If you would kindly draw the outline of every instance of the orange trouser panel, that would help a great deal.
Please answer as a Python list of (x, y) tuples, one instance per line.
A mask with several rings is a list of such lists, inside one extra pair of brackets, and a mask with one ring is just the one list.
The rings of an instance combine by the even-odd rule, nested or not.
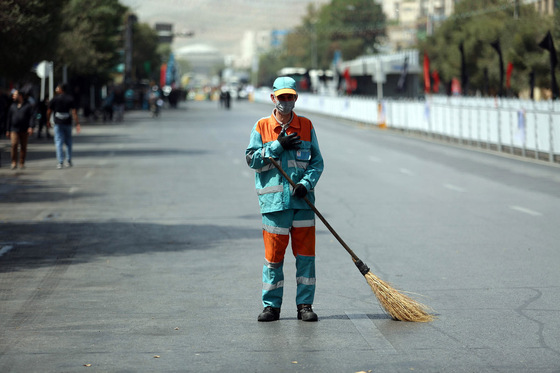
[(288, 244), (289, 240), (289, 235), (283, 235), (270, 233), (264, 230), (263, 231), (263, 237), (265, 249), (265, 258), (268, 262), (273, 263), (279, 263), (283, 261), (286, 248)]
[(305, 256), (315, 256), (315, 226), (310, 227), (301, 227), (295, 228), (294, 226), (291, 230), (292, 242), (292, 248), (294, 256), (300, 255)]
[[(292, 244), (292, 250), (294, 256), (300, 255), (305, 256), (315, 256), (315, 226), (311, 227), (291, 228)], [(289, 235), (274, 234), (263, 230), (263, 237), (265, 249), (265, 259), (271, 263), (281, 263), (284, 259), (285, 253), (289, 240)]]

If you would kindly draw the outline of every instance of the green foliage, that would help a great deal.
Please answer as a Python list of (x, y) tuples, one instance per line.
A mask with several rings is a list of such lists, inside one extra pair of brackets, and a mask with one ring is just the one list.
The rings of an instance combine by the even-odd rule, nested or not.
[(122, 46), (121, 34), (123, 30), (124, 17), (128, 9), (115, 0), (70, 0), (68, 4), (63, 10), (63, 29), (60, 35), (60, 43), (57, 53), (55, 66), (67, 65), (70, 71), (77, 75), (96, 75), (102, 80), (108, 79), (110, 73), (120, 60), (118, 51)]
[(58, 41), (57, 36), (61, 21), (61, 10), (68, 0), (1, 0), (0, 8), (0, 76), (15, 81), (29, 78), (33, 74), (31, 70), (34, 65), (43, 60), (51, 59)]
[[(111, 79), (117, 65), (123, 62), (124, 36), (126, 19), (129, 14), (128, 9), (115, 0), (0, 0), (0, 77), (17, 83), (37, 79), (31, 68), (42, 60), (54, 61), (55, 76), (60, 77), (63, 66), (67, 66), (70, 78), (86, 78), (102, 84)], [(158, 74), (161, 58), (158, 54), (158, 38), (155, 30), (145, 24), (133, 24), (133, 77), (139, 79), (150, 79), (152, 74)], [(165, 55), (169, 56), (170, 48)]]
[(508, 62), (513, 63), (513, 72), (511, 82), (511, 93), (516, 94), (523, 90), (529, 90), (529, 72), (536, 71), (536, 85), (545, 87), (550, 85), (548, 57), (548, 53), (537, 45), (550, 29), (555, 40), (560, 40), (560, 19), (556, 13), (556, 22), (550, 17), (546, 17), (537, 13), (533, 4), (520, 6), (516, 19), (515, 14), (514, 2), (507, 0), (473, 0), (458, 2), (453, 15), (441, 24), (434, 34), (418, 45), (421, 53), (426, 52), (430, 58), (431, 70), (437, 70), (443, 82), (448, 82), (453, 78), (461, 79), (461, 57), (459, 46), (463, 42), (469, 83), (469, 94), (478, 91), (484, 93), (487, 87), (492, 95), (498, 92), (500, 81), (499, 56), (490, 44), (499, 39), (503, 56), (504, 80)]
[[(155, 79), (159, 76), (159, 68), (162, 59), (158, 54), (158, 36), (155, 30), (147, 24), (143, 23), (134, 24), (133, 31), (133, 60), (132, 64), (135, 68), (136, 73), (135, 76), (138, 80), (146, 79), (150, 80)], [(168, 52), (165, 56), (169, 56)]]
[(319, 9), (310, 4), (300, 26), (296, 27), (293, 32), (286, 36), (282, 48), (263, 55), (260, 60), (258, 81), (262, 83), (271, 79), (280, 68), (289, 66), (326, 69), (330, 67), (335, 51), (340, 50), (345, 59), (350, 59), (377, 51), (381, 39), (385, 34), (386, 21), (380, 5), (375, 0), (331, 0), (330, 4), (324, 5)]
[(162, 43), (157, 45), (157, 47), (155, 51), (156, 55), (159, 56), (159, 60), (166, 62), (170, 55), (172, 51), (171, 45), (167, 43)]
[(280, 50), (272, 50), (267, 53), (260, 56), (258, 74), (257, 80), (260, 85), (268, 86), (272, 86), (273, 81), (276, 76), (277, 72), (282, 68), (288, 66), (295, 66), (293, 65), (284, 64), (283, 60), (285, 59), (281, 58)]
[(324, 37), (332, 43), (338, 42), (341, 49), (345, 48), (354, 52), (350, 55), (344, 58), (351, 59), (361, 54), (370, 53), (374, 53), (377, 49), (381, 37), (385, 36), (386, 21), (380, 5), (373, 0), (332, 0), (329, 6), (324, 6), (321, 10), (318, 23), (317, 28)]

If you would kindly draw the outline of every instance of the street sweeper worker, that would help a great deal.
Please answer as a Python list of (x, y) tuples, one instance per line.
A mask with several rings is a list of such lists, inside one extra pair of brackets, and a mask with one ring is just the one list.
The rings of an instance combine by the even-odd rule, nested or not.
[[(293, 112), (298, 96), (294, 79), (287, 77), (278, 77), (273, 84), (273, 92), (270, 96), (272, 102), (275, 106), (271, 115), (258, 120), (252, 130), (248, 147), (246, 151), (246, 159), (249, 166), (256, 171), (255, 182), (262, 218), (262, 228), (265, 252), (262, 281), (262, 302), (265, 309), (258, 315), (258, 321), (274, 321), (279, 319), (282, 304), (284, 280), (283, 267), (285, 252), (291, 237), (291, 248), (296, 261), (296, 302), (298, 319), (305, 321), (317, 321), (318, 317), (312, 308), (315, 291), (315, 214), (305, 201), (304, 196), (314, 203), (314, 189), (323, 171), (323, 161), (314, 128), (310, 120)], [(269, 158), (274, 158), (297, 185), (294, 189), (290, 184), (271, 163)]]

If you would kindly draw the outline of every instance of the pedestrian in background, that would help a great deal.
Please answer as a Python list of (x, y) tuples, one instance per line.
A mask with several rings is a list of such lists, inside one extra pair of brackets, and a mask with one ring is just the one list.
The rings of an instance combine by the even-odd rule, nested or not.
[(52, 137), (47, 126), (47, 112), (49, 101), (47, 97), (42, 100), (38, 102), (36, 113), (36, 120), (38, 128), (37, 133), (37, 138), (41, 138), (43, 130), (44, 129), (47, 140)]
[(114, 120), (113, 119), (113, 109), (114, 93), (112, 87), (108, 92), (106, 97), (104, 98), (102, 106), (103, 116), (103, 122), (110, 121)]
[(28, 99), (29, 95), (14, 89), (12, 97), (14, 101), (9, 109), (7, 119), (7, 128), (6, 135), (11, 139), (11, 169), (16, 169), (19, 157), (19, 165), (20, 169), (25, 168), (25, 164), (29, 134), (30, 136), (33, 132), (34, 122), (34, 108)]
[(116, 115), (116, 121), (119, 122), (123, 121), (125, 106), (125, 92), (123, 87), (122, 86), (119, 86), (115, 87), (113, 100), (115, 113)]
[(50, 101), (47, 113), (47, 128), (51, 127), (50, 120), (52, 113), (54, 118), (54, 140), (56, 148), (57, 168), (62, 169), (65, 156), (63, 145), (66, 145), (66, 152), (67, 166), (72, 168), (72, 119), (76, 125), (76, 132), (80, 133), (81, 128), (79, 123), (75, 101), (72, 96), (67, 93), (68, 86), (65, 84), (58, 84), (55, 90), (56, 96)]
[(10, 96), (4, 88), (0, 87), (0, 133), (4, 133), (6, 130), (7, 113), (8, 113), (11, 102), (11, 100)]
[[(263, 285), (262, 294), (263, 311), (258, 317), (258, 321), (274, 321), (279, 319), (282, 302), (284, 281), (283, 267), (285, 252), (291, 236), (292, 252), (296, 259), (296, 276), (297, 290), (296, 294), (297, 318), (304, 321), (317, 321), (318, 317), (312, 308), (315, 291), (315, 213), (303, 199), (306, 195), (313, 204), (314, 198), (314, 189), (323, 171), (323, 161), (314, 128), (310, 120), (295, 114), (293, 109), (298, 96), (294, 79), (287, 77), (280, 77), (274, 81), (271, 99), (275, 106), (271, 116), (260, 119), (255, 125), (251, 133), (249, 146), (246, 151), (246, 160), (249, 166), (256, 171), (255, 181), (262, 217), (262, 228), (265, 250), (265, 259), (262, 278)], [(289, 183), (269, 161), (269, 157), (276, 159), (283, 169), (297, 185), (293, 189)]]

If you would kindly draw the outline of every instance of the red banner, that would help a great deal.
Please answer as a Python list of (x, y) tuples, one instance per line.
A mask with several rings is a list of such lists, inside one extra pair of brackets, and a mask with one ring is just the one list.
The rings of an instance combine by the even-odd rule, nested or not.
[(507, 67), (506, 78), (506, 87), (510, 89), (511, 77), (513, 69), (513, 64), (510, 62), (509, 62)]
[(427, 54), (424, 54), (424, 61), (423, 65), (424, 69), (424, 79), (425, 89), (425, 93), (430, 93), (431, 89), (430, 72), (429, 73), (430, 65), (429, 58)]
[(432, 78), (434, 83), (433, 86), (433, 91), (434, 93), (438, 93), (439, 91), (440, 79), (439, 74), (435, 69), (432, 73)]
[(167, 64), (165, 63), (161, 65), (160, 72), (160, 87), (162, 87), (166, 85), (166, 78)]
[(344, 79), (345, 77), (346, 87), (346, 91), (349, 96), (353, 91), (357, 90), (357, 81), (356, 79), (351, 77), (349, 70), (349, 68), (346, 68), (343, 73)]

